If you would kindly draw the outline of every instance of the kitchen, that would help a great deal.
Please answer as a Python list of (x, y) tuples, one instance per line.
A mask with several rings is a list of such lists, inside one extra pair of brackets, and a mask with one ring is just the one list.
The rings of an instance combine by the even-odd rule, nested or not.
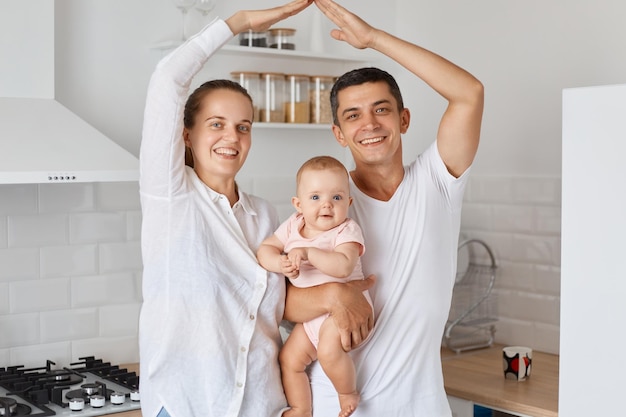
[[(626, 60), (618, 54), (625, 31), (618, 19), (626, 6), (614, 1), (574, 6), (567, 2), (508, 4), (489, 0), (478, 4), (454, 2), (413, 2), (398, 0), (387, 3), (387, 13), (381, 15), (375, 6), (358, 5), (361, 16), (455, 60), (486, 84), (486, 104), (481, 147), (473, 171), (463, 213), (463, 234), (486, 240), (494, 248), (500, 265), (497, 286), (500, 316), (496, 342), (529, 345), (541, 352), (559, 353), (560, 310), (561, 196), (561, 89), (570, 87), (624, 83)], [(83, 355), (98, 355), (116, 363), (137, 362), (136, 319), (140, 304), (141, 261), (139, 252), (140, 214), (136, 183), (131, 181), (64, 184), (0, 184), (0, 363), (37, 365), (49, 358), (68, 363)], [(131, 153), (138, 155), (145, 88), (152, 68), (165, 51), (156, 46), (180, 36), (181, 15), (169, 0), (113, 1), (91, 0), (59, 0), (55, 1), (54, 60), (21, 68), (39, 80), (54, 74), (52, 96)], [(294, 170), (307, 156), (325, 152), (346, 158), (326, 130), (258, 129), (249, 161), (239, 181), (244, 189), (270, 199), (286, 215)], [(426, 88), (409, 84), (413, 78), (386, 62), (373, 61), (397, 75), (404, 92), (417, 88), (417, 94), (405, 94), (414, 119), (409, 133), (420, 140), (405, 140), (405, 154), (411, 159), (433, 137), (443, 103)], [(39, 33), (1, 12), (2, 42), (23, 39), (28, 48), (40, 48), (31, 34)], [(311, 15), (294, 16), (297, 46), (307, 48)], [(235, 58), (225, 58), (222, 67), (210, 70), (207, 77), (245, 69)], [(226, 15), (246, 4), (242, 1), (218, 3), (212, 14)], [(189, 34), (202, 23), (202, 15), (190, 10), (186, 25)], [(47, 8), (40, 1), (29, 2), (28, 18)], [(336, 44), (324, 45), (329, 53), (343, 53)], [(2, 92), (12, 88), (1, 71)], [(323, 71), (344, 70), (325, 63)], [(281, 167), (268, 172), (266, 166)], [(366, 52), (362, 61), (371, 62)], [(2, 59), (3, 72), (8, 62)]]

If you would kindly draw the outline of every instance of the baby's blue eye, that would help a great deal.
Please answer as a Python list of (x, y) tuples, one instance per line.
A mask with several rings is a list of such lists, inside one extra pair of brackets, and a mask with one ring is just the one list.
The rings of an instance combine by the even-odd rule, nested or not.
[(314, 195), (310, 197), (312, 198), (310, 199), (315, 200), (319, 200), (319, 196), (318, 195)]
[(338, 201), (339, 201), (343, 198), (339, 195), (335, 195), (334, 197), (333, 195), (333, 200)]

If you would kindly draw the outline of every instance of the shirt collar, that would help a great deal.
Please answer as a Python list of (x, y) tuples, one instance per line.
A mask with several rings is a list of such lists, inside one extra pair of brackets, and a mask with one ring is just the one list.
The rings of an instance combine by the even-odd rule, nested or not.
[[(253, 206), (252, 202), (249, 196), (243, 191), (238, 190), (239, 200), (235, 203), (234, 208), (239, 206), (249, 215), (256, 216), (257, 213)], [(219, 193), (202, 183), (206, 189), (209, 197), (213, 203), (217, 203), (221, 197), (227, 199), (223, 194)]]

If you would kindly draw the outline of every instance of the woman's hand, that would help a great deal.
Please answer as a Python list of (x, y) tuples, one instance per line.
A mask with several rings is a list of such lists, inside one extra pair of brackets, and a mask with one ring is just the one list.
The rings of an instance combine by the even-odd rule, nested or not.
[(282, 6), (261, 10), (242, 10), (237, 12), (225, 21), (234, 35), (247, 30), (260, 31), (264, 31), (268, 29), (274, 24), (298, 13), (308, 7), (314, 0), (295, 0)]

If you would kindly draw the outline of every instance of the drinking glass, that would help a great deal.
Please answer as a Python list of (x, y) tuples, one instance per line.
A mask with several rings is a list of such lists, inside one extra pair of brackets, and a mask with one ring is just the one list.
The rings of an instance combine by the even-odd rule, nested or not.
[(186, 40), (185, 30), (186, 16), (189, 10), (196, 4), (197, 0), (172, 0), (175, 6), (181, 11), (182, 17), (182, 41)]
[(216, 0), (197, 0), (195, 7), (198, 11), (200, 11), (203, 17), (206, 17), (214, 8), (216, 4)]

